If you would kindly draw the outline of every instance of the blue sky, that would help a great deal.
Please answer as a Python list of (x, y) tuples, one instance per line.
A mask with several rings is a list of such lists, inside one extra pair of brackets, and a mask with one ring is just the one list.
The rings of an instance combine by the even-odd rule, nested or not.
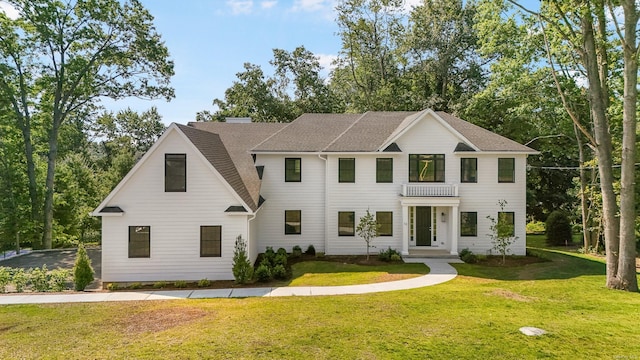
[(169, 103), (163, 100), (149, 100), (130, 99), (102, 102), (108, 109), (114, 111), (129, 107), (142, 112), (155, 105), (166, 123), (195, 121), (195, 113), (202, 110), (213, 110), (212, 102), (213, 98), (223, 98), (225, 90), (232, 85), (236, 73), (243, 71), (243, 63), (248, 62), (259, 65), (270, 74), (269, 61), (272, 57), (272, 48), (279, 48), (290, 51), (301, 45), (319, 56), (322, 64), (328, 66), (340, 48), (340, 39), (335, 35), (337, 27), (334, 21), (334, 0), (281, 0), (277, 1), (203, 0), (178, 1), (174, 0), (142, 0), (143, 4), (155, 18), (156, 28), (165, 41), (175, 65), (175, 75), (171, 80), (177, 96)]

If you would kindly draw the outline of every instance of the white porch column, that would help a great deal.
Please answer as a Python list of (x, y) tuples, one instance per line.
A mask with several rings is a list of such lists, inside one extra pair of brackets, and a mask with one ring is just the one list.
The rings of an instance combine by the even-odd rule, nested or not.
[(458, 248), (459, 226), (460, 228), (459, 221), (459, 207), (456, 205), (452, 206), (451, 223), (451, 255), (458, 255)]
[(402, 204), (402, 246), (401, 255), (409, 255), (408, 249), (409, 245), (409, 212), (407, 204)]

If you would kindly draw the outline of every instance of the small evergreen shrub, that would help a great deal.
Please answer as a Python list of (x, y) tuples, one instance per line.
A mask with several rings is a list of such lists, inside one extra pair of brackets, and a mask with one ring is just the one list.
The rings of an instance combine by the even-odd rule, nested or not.
[(571, 224), (566, 213), (557, 209), (551, 213), (547, 218), (546, 225), (546, 240), (548, 245), (557, 246), (568, 245), (572, 243), (572, 235)]
[(107, 290), (112, 291), (119, 290), (120, 288), (120, 286), (116, 283), (111, 283), (107, 284)]
[(279, 264), (273, 268), (272, 274), (275, 279), (284, 280), (288, 278), (286, 269), (283, 265)]
[(323, 258), (325, 257), (325, 253), (323, 252), (316, 252), (315, 254), (316, 258)]
[(377, 258), (381, 261), (387, 261), (385, 262), (394, 261), (398, 261), (396, 260), (392, 260), (392, 256), (395, 255), (399, 258), (401, 259), (400, 253), (396, 250), (389, 247), (388, 248), (387, 250), (381, 250)]
[(14, 269), (12, 276), (12, 281), (15, 287), (17, 292), (20, 293), (24, 292), (29, 280), (29, 278), (26, 272), (21, 268), (17, 268), (19, 269)]
[(67, 283), (69, 279), (71, 274), (70, 270), (58, 268), (49, 272), (50, 277), (50, 291), (61, 292), (67, 289)]
[(167, 282), (163, 281), (158, 281), (154, 283), (153, 286), (154, 289), (162, 289), (166, 287), (167, 287)]
[(6, 287), (11, 281), (12, 276), (11, 275), (10, 269), (6, 267), (0, 267), (0, 293), (5, 293), (6, 291)]
[(179, 280), (174, 282), (174, 286), (177, 288), (186, 288), (187, 286), (187, 282), (183, 280)]
[(461, 250), (459, 255), (461, 260), (465, 262), (470, 264), (477, 263), (478, 261), (478, 257), (474, 254), (468, 248), (464, 248), (466, 249)]
[(243, 239), (241, 235), (237, 235), (234, 249), (233, 264), (232, 270), (236, 283), (241, 284), (245, 284), (250, 281), (253, 276), (253, 267), (250, 262), (246, 249), (246, 244)]
[(49, 277), (47, 268), (45, 263), (41, 268), (35, 268), (30, 270), (29, 274), (31, 283), (35, 292), (46, 292), (50, 290), (49, 281)]
[(316, 251), (314, 246), (311, 244), (310, 244), (307, 249), (305, 253), (307, 255), (314, 256), (316, 255)]
[(142, 284), (139, 282), (135, 282), (130, 284), (129, 284), (128, 288), (133, 290), (137, 289), (141, 289), (142, 288)]
[(198, 281), (198, 287), (202, 288), (207, 287), (211, 285), (211, 281), (205, 278)]
[(392, 254), (390, 258), (391, 261), (394, 262), (398, 262), (402, 260), (402, 257), (398, 254)]
[(263, 261), (265, 260), (269, 262), (270, 266), (273, 266), (275, 261), (275, 258), (276, 254), (272, 247), (266, 247), (266, 250), (264, 254), (263, 255)]
[(264, 263), (264, 260), (258, 267), (255, 271), (255, 275), (258, 281), (263, 282), (267, 282), (271, 280), (272, 276), (271, 271), (269, 266)]
[(286, 256), (288, 255), (286, 249), (285, 249), (281, 247), (280, 249), (279, 247), (276, 253), (276, 257), (278, 255), (282, 255)]
[(286, 267), (287, 263), (287, 255), (285, 254), (277, 254), (276, 256), (273, 264), (274, 266), (281, 265), (284, 267)]
[(300, 246), (297, 245), (292, 248), (291, 258), (297, 258), (301, 257), (302, 254), (302, 250)]
[(91, 265), (91, 260), (90, 260), (82, 243), (80, 243), (78, 247), (75, 263), (73, 270), (75, 290), (78, 291), (83, 291), (90, 283), (94, 281), (94, 271)]

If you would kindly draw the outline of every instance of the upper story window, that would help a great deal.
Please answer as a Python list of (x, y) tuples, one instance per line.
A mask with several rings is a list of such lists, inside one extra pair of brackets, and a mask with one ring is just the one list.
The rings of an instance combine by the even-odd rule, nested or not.
[(340, 183), (355, 183), (355, 158), (339, 158), (339, 179), (338, 179)]
[(221, 257), (221, 226), (200, 226), (200, 257)]
[(294, 235), (301, 234), (301, 210), (285, 210), (285, 235)]
[(477, 183), (477, 158), (461, 158), (461, 183)]
[(511, 183), (515, 182), (515, 158), (498, 158), (498, 183)]
[(285, 158), (285, 182), (301, 182), (301, 158)]
[(477, 212), (460, 212), (460, 236), (477, 236)]
[(186, 192), (186, 154), (165, 154), (165, 192)]
[(376, 158), (376, 183), (393, 183), (393, 158)]
[(129, 226), (129, 232), (128, 255), (129, 258), (150, 258), (150, 226)]
[(445, 154), (409, 154), (409, 182), (445, 182)]

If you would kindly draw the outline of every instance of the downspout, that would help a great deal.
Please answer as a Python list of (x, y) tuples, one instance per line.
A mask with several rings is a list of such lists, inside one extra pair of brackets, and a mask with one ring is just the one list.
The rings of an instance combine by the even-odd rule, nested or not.
[(328, 245), (328, 217), (329, 213), (328, 198), (328, 160), (326, 157), (322, 157), (322, 153), (318, 153), (318, 157), (325, 162), (325, 178), (324, 201), (324, 207), (325, 211), (324, 220), (324, 252), (327, 253)]

